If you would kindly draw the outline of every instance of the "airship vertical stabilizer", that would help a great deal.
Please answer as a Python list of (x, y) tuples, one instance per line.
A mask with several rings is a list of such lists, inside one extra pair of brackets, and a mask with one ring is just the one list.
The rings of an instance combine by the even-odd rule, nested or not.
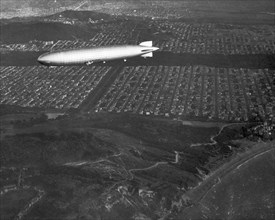
[(153, 53), (151, 52), (149, 53), (147, 53), (140, 56), (144, 57), (153, 57)]
[(141, 46), (152, 47), (153, 43), (152, 41), (144, 41), (146, 42), (141, 42), (139, 45)]

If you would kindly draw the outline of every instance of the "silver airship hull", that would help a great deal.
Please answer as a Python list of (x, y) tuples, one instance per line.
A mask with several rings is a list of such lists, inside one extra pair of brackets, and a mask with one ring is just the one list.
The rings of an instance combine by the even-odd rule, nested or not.
[(71, 65), (78, 64), (90, 64), (103, 61), (103, 62), (118, 59), (124, 59), (133, 57), (138, 56), (142, 56), (146, 57), (148, 56), (152, 56), (152, 52), (160, 49), (156, 47), (152, 47), (152, 42), (150, 41), (148, 42), (144, 42), (139, 45), (130, 45), (112, 46), (108, 46), (92, 48), (88, 48), (68, 50), (52, 52), (47, 53), (43, 54), (38, 58), (38, 62), (44, 65), (53, 66)]

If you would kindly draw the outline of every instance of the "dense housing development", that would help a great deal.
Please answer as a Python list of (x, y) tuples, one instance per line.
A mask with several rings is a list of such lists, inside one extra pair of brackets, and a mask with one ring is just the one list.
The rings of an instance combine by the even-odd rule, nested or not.
[(198, 24), (194, 23), (162, 21), (149, 21), (149, 29), (139, 24), (133, 24), (127, 21), (124, 21), (113, 24), (103, 23), (96, 24), (100, 31), (93, 35), (88, 41), (78, 40), (66, 40), (46, 41), (32, 40), (26, 43), (8, 44), (1, 44), (0, 50), (24, 51), (41, 51), (58, 50), (76, 48), (83, 48), (108, 45), (136, 44), (141, 43), (139, 39), (149, 31), (152, 39), (154, 40), (154, 46), (159, 47), (161, 51), (169, 51), (175, 53), (202, 54), (221, 54), (228, 55), (237, 54), (241, 55), (250, 54), (271, 54), (275, 53), (275, 30), (274, 26), (266, 25), (257, 26), (253, 25), (236, 25), (224, 24), (202, 23)]
[[(158, 115), (167, 117), (180, 118), (188, 116), (192, 118), (196, 117), (211, 120), (227, 120), (240, 121), (259, 116), (274, 114), (275, 95), (273, 82), (274, 70), (263, 69), (225, 68), (217, 68), (199, 65), (192, 66), (126, 66), (118, 73), (115, 80), (102, 96), (95, 107), (95, 111), (128, 112), (147, 115)], [(77, 108), (97, 86), (101, 80), (106, 80), (113, 67), (104, 66), (78, 67), (59, 67), (50, 69), (39, 66), (25, 67), (10, 66), (6, 67), (1, 66), (1, 104), (13, 104), (32, 107), (43, 107), (63, 109)]]
[(210, 119), (233, 120), (247, 120), (255, 114), (263, 115), (272, 113), (274, 106), (274, 91), (272, 88), (272, 77), (275, 72), (264, 69), (244, 69), (222, 68), (216, 68), (204, 66), (139, 66), (137, 67), (125, 67), (108, 91), (99, 102), (96, 107), (97, 111), (131, 112), (140, 114), (151, 115), (158, 115), (178, 117), (187, 116), (198, 117)]
[[(192, 22), (187, 19), (195, 16), (195, 11), (187, 11), (182, 15), (182, 4), (174, 0), (170, 8), (154, 7), (155, 2), (151, 1), (144, 5), (144, 10), (136, 9), (128, 11), (124, 8), (124, 4), (117, 2), (116, 7), (120, 5), (122, 11), (105, 4), (101, 6), (93, 5), (93, 10), (100, 12), (106, 12), (110, 15), (94, 14), (85, 18), (84, 14), (78, 17), (68, 16), (69, 13), (52, 15), (41, 19), (46, 24), (63, 24), (67, 31), (80, 26), (85, 27), (85, 36), (75, 36), (71, 39), (64, 38), (47, 40), (37, 39), (30, 39), (24, 42), (13, 43), (1, 42), (0, 51), (8, 56), (20, 52), (36, 53), (35, 58), (47, 51), (57, 51), (78, 48), (90, 48), (111, 45), (124, 45), (129, 44), (136, 45), (145, 40), (153, 40), (153, 47), (158, 47), (159, 51), (154, 54), (153, 62), (146, 61), (139, 64), (140, 60), (118, 65), (110, 64), (95, 66), (71, 66), (49, 69), (39, 66), (36, 62), (28, 64), (33, 66), (21, 66), (11, 65), (1, 66), (1, 104), (13, 104), (23, 106), (53, 108), (60, 109), (81, 108), (85, 105), (85, 111), (127, 112), (136, 114), (151, 115), (175, 118), (193, 118), (210, 120), (245, 121), (274, 114), (274, 70), (268, 63), (272, 62), (272, 56), (275, 52), (275, 27), (268, 24), (253, 24), (222, 22)], [(254, 57), (260, 67), (250, 67), (253, 63), (245, 56)], [(84, 3), (83, 7), (92, 7), (91, 3)], [(160, 19), (164, 14), (170, 18), (178, 19)], [(244, 61), (234, 64), (239, 58)], [(219, 61), (219, 57), (223, 57), (223, 61)], [(19, 80), (25, 84), (18, 84)], [(158, 4), (167, 4), (163, 2)]]
[(43, 107), (64, 109), (73, 108), (77, 108), (82, 102), (97, 85), (110, 69), (110, 67), (97, 67), (93, 66), (88, 68), (86, 67), (58, 67), (55, 69), (51, 69), (35, 66), (21, 67), (11, 66), (5, 67), (1, 66), (0, 69), (2, 74), (0, 75), (1, 81), (1, 104), (16, 105), (34, 107)]

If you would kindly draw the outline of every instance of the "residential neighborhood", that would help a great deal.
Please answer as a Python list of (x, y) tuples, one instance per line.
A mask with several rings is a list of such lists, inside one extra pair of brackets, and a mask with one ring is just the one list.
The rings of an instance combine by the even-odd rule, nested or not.
[(1, 81), (1, 96), (0, 103), (4, 104), (34, 107), (55, 108), (62, 109), (77, 108), (108, 72), (112, 68), (108, 67), (98, 67), (94, 66), (90, 67), (58, 67), (53, 69), (49, 69), (45, 67), (37, 66), (30, 66), (24, 67), (10, 66), (6, 67), (2, 66), (0, 68), (1, 73), (0, 77)]
[(96, 107), (96, 111), (127, 112), (148, 115), (159, 115), (169, 117), (179, 118), (188, 116), (202, 118), (210, 120), (241, 121), (245, 121), (254, 116), (262, 116), (274, 114), (275, 92), (272, 84), (272, 80), (275, 72), (267, 69), (252, 69), (216, 68), (205, 66), (138, 66), (136, 67), (125, 67), (107, 92), (101, 99)]
[(275, 28), (269, 25), (263, 25), (259, 27), (254, 25), (238, 25), (224, 24), (202, 23), (198, 24), (194, 23), (178, 22), (172, 22), (168, 20), (166, 21), (150, 21), (147, 28), (143, 27), (139, 21), (135, 23), (126, 21), (116, 22), (115, 24), (105, 23), (95, 24), (98, 30), (97, 33), (92, 34), (89, 40), (78, 39), (70, 40), (53, 40), (49, 41), (33, 40), (24, 43), (8, 44), (0, 44), (0, 51), (48, 51), (77, 48), (83, 48), (99, 46), (110, 45), (137, 44), (144, 40), (144, 36), (149, 35), (148, 37), (153, 40), (154, 46), (159, 47), (160, 51), (168, 51), (177, 54), (181, 53), (192, 54), (215, 54), (232, 55), (236, 54), (240, 55), (255, 54), (271, 54), (275, 53)]

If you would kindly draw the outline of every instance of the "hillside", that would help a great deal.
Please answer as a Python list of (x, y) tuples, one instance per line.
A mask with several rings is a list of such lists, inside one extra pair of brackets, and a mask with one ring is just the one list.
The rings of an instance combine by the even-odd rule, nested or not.
[(73, 26), (68, 24), (52, 23), (33, 22), (29, 23), (16, 23), (4, 25), (1, 26), (1, 39), (3, 43), (22, 43), (27, 42), (34, 39), (44, 41), (53, 41), (61, 39), (64, 40), (72, 40), (76, 38), (87, 39), (91, 38), (95, 34), (95, 30), (93, 28), (86, 26)]

